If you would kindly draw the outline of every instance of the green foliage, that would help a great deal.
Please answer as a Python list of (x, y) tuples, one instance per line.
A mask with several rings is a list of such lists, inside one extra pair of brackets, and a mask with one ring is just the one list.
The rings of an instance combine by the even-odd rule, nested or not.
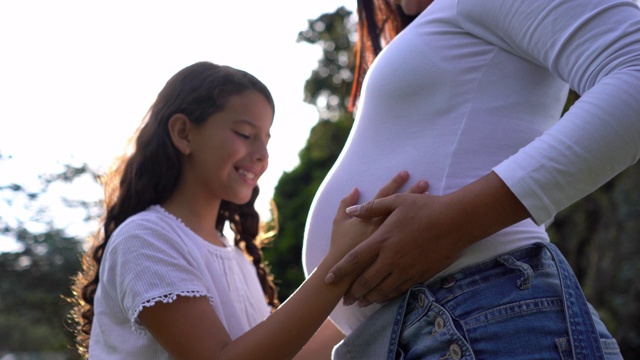
[(320, 115), (319, 121), (311, 131), (305, 147), (299, 152), (300, 163), (293, 171), (283, 174), (274, 190), (274, 201), (278, 210), (278, 233), (270, 248), (264, 250), (265, 258), (269, 264), (279, 287), (279, 298), (283, 300), (289, 297), (304, 279), (301, 259), (304, 230), (309, 209), (318, 187), (337, 158), (346, 141), (353, 122), (352, 116), (346, 112), (346, 106), (353, 78), (351, 68), (353, 44), (349, 36), (353, 33), (354, 25), (351, 12), (342, 7), (332, 13), (324, 14), (314, 20), (310, 20), (308, 29), (299, 33), (298, 40), (321, 46), (323, 50), (323, 57), (304, 85), (305, 101), (316, 106)]
[(44, 351), (49, 350), (66, 351), (70, 349), (72, 342), (72, 335), (66, 328), (66, 318), (71, 306), (66, 299), (70, 297), (70, 277), (79, 270), (79, 259), (78, 255), (81, 250), (81, 242), (77, 239), (65, 236), (61, 231), (54, 229), (38, 234), (32, 234), (25, 229), (18, 229), (15, 233), (16, 239), (24, 245), (24, 250), (16, 253), (0, 253), (0, 260), (0, 335), (1, 340), (0, 351)]
[[(46, 205), (38, 203), (51, 185), (62, 182), (71, 183), (76, 179), (85, 175), (96, 175), (85, 165), (78, 167), (65, 165), (60, 173), (40, 177), (42, 187), (34, 191), (17, 184), (0, 185), (1, 198), (10, 205), (24, 206), (32, 211), (32, 217), (27, 220), (6, 218), (10, 214), (0, 214), (0, 234), (6, 242), (8, 238), (17, 242), (23, 250), (15, 252), (0, 253), (0, 354), (7, 352), (25, 352), (40, 353), (45, 352), (66, 353), (66, 358), (71, 359), (77, 358), (73, 349), (73, 335), (69, 328), (68, 316), (71, 306), (68, 300), (72, 295), (70, 291), (71, 277), (77, 273), (80, 267), (80, 254), (82, 250), (82, 240), (66, 234), (63, 229), (56, 228), (51, 219), (47, 214), (50, 210)], [(65, 201), (67, 205), (71, 204), (79, 206), (89, 214), (96, 212), (95, 202), (81, 202)], [(37, 223), (42, 230), (33, 231), (32, 223)], [(9, 162), (10, 158), (0, 156), (0, 160)]]
[(336, 119), (346, 112), (353, 79), (352, 65), (353, 59), (353, 41), (351, 37), (355, 32), (355, 24), (351, 11), (341, 7), (332, 13), (327, 13), (314, 20), (309, 20), (309, 28), (299, 33), (297, 41), (317, 45), (322, 48), (323, 55), (318, 63), (318, 67), (312, 71), (310, 78), (306, 81), (304, 89), (304, 102), (315, 105), (319, 112), (321, 120)]
[(286, 299), (301, 283), (304, 279), (301, 260), (303, 235), (307, 217), (313, 198), (322, 181), (337, 158), (347, 139), (353, 120), (351, 116), (345, 115), (334, 122), (325, 120), (318, 123), (312, 130), (306, 146), (300, 153), (300, 165), (290, 172), (282, 175), (274, 191), (274, 203), (284, 205), (278, 206), (279, 222), (279, 231), (270, 249), (265, 250), (265, 258), (269, 263), (279, 287), (279, 299)]

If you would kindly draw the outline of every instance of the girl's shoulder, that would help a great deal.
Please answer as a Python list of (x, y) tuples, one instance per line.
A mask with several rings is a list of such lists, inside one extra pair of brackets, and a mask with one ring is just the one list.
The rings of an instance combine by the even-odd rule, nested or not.
[(133, 215), (128, 218), (118, 227), (114, 233), (123, 232), (128, 232), (140, 230), (150, 230), (154, 229), (159, 230), (165, 230), (176, 227), (176, 225), (180, 225), (180, 221), (161, 207), (160, 205), (151, 205), (146, 209)]
[(182, 238), (186, 235), (181, 222), (158, 205), (153, 205), (127, 219), (114, 231), (109, 242), (114, 246), (126, 239), (127, 243), (135, 242), (140, 243), (154, 243), (156, 246), (162, 244), (170, 244), (174, 242), (176, 238)]

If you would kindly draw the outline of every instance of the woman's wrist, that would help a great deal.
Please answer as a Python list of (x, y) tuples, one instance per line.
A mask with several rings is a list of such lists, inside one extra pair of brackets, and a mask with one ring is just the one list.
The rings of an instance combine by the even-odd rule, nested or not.
[(463, 226), (456, 226), (465, 233), (461, 236), (462, 241), (467, 243), (462, 245), (466, 247), (507, 227), (530, 217), (527, 209), (496, 173), (492, 172), (472, 183), (447, 196), (452, 205), (450, 208), (457, 213), (453, 218)]

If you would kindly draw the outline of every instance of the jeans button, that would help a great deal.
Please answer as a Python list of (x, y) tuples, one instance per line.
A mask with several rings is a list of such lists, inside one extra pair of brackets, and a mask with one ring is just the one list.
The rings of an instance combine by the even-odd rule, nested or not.
[(443, 318), (439, 317), (435, 320), (435, 331), (438, 332), (442, 331), (445, 325), (445, 322)]
[(462, 355), (462, 352), (460, 348), (457, 344), (452, 344), (450, 347), (449, 352), (450, 356), (455, 360), (457, 360), (461, 359)]
[(423, 307), (425, 303), (425, 295), (422, 293), (420, 293), (418, 299), (418, 303), (420, 307)]
[(441, 286), (444, 288), (449, 288), (453, 286), (456, 282), (455, 278), (452, 276), (446, 276), (441, 282)]

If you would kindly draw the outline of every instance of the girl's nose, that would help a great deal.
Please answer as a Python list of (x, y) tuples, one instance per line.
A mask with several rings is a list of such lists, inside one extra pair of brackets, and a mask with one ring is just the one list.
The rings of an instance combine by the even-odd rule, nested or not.
[(253, 152), (253, 156), (256, 161), (264, 162), (268, 162), (269, 156), (267, 146), (264, 142), (260, 141), (256, 144), (256, 145)]

